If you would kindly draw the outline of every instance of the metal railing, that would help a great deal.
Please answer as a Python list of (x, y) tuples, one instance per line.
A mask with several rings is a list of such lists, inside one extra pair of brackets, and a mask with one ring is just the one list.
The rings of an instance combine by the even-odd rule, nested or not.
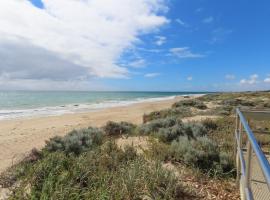
[[(240, 189), (242, 194), (242, 198), (247, 199), (254, 199), (254, 192), (252, 189), (251, 184), (252, 180), (251, 179), (252, 167), (253, 163), (251, 158), (255, 157), (262, 173), (263, 174), (264, 182), (268, 187), (268, 193), (270, 190), (270, 166), (268, 161), (261, 149), (242, 111), (238, 107), (236, 110), (236, 128), (235, 132), (236, 146), (235, 151), (236, 149), (236, 154), (237, 176), (237, 181), (240, 185)], [(243, 135), (246, 142), (245, 144), (245, 148), (244, 150)], [(254, 113), (250, 114), (254, 116)], [(252, 173), (257, 173), (256, 171)]]

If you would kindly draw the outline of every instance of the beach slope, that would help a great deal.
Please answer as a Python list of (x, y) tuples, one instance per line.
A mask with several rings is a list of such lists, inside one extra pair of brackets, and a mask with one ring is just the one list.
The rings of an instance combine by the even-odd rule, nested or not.
[(42, 117), (29, 119), (21, 119), (0, 121), (0, 173), (19, 161), (33, 148), (40, 148), (44, 146), (46, 140), (56, 135), (61, 136), (76, 128), (81, 128), (91, 126), (103, 126), (108, 120), (117, 121), (126, 121), (138, 124), (142, 123), (142, 117), (144, 113), (148, 113), (152, 111), (168, 108), (175, 102), (185, 98), (180, 96), (174, 99), (152, 102), (139, 103), (127, 106), (117, 107), (85, 113), (67, 114), (59, 116)]

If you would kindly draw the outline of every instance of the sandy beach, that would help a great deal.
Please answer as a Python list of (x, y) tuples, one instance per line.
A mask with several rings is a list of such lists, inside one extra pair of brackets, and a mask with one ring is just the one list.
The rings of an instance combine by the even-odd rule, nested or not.
[(145, 113), (170, 107), (175, 102), (185, 98), (180, 96), (174, 99), (152, 102), (148, 102), (133, 104), (128, 106), (116, 107), (85, 113), (67, 114), (59, 116), (39, 117), (28, 119), (20, 119), (0, 121), (0, 173), (21, 159), (33, 148), (42, 148), (47, 140), (52, 137), (57, 135), (61, 136), (64, 135), (71, 130), (77, 128), (81, 128), (91, 126), (103, 126), (108, 120), (117, 121), (128, 121), (137, 124), (142, 123), (142, 115)]

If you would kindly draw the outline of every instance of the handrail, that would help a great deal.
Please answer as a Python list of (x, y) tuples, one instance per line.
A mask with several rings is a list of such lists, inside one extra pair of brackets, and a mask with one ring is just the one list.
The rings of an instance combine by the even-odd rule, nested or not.
[[(267, 185), (270, 191), (270, 165), (259, 145), (256, 139), (243, 114), (238, 107), (236, 110), (236, 125), (235, 136), (236, 142), (237, 164), (237, 181), (241, 180), (240, 183), (243, 194), (244, 199), (251, 200), (253, 199), (254, 195), (251, 189), (251, 165), (252, 153), (253, 151), (263, 174)], [(247, 156), (245, 161), (243, 150), (242, 133), (246, 133), (247, 137), (247, 141), (246, 146), (247, 144), (246, 154)], [(250, 113), (252, 111), (248, 111)]]
[(263, 173), (269, 189), (270, 189), (270, 167), (269, 163), (261, 149), (254, 135), (241, 111), (237, 107), (236, 111), (243, 126), (248, 137), (248, 139), (257, 158), (259, 163), (259, 165)]

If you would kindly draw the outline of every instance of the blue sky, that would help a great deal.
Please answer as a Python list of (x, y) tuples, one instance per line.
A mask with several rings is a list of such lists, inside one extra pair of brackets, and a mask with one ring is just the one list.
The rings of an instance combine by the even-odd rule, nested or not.
[[(137, 10), (132, 16), (124, 15), (118, 16), (112, 9), (116, 9), (113, 4), (103, 2), (106, 9), (106, 18), (97, 18), (91, 22), (92, 15), (87, 18), (83, 27), (90, 26), (87, 30), (77, 33), (78, 29), (74, 30), (75, 25), (79, 27), (81, 18), (70, 24), (70, 30), (74, 31), (73, 35), (77, 36), (70, 40), (67, 31), (67, 20), (74, 13), (97, 11), (97, 16), (104, 11), (101, 3), (92, 4), (88, 3), (67, 4), (56, 3), (51, 0), (32, 0), (30, 4), (25, 2), (25, 7), (32, 15), (25, 19), (25, 24), (37, 24), (29, 30), (23, 29), (19, 31), (18, 38), (27, 38), (22, 42), (8, 44), (20, 53), (19, 49), (25, 49), (29, 50), (23, 60), (28, 66), (23, 68), (16, 63), (12, 64), (12, 71), (7, 67), (0, 70), (0, 89), (1, 87), (1, 71), (3, 79), (2, 88), (7, 87), (13, 89), (37, 89), (32, 87), (33, 83), (43, 90), (56, 85), (56, 89), (93, 90), (117, 90), (194, 91), (227, 91), (260, 90), (270, 89), (270, 2), (266, 0), (257, 1), (235, 0), (218, 1), (210, 0), (154, 0), (152, 4), (147, 0), (141, 0), (133, 5)], [(57, 17), (63, 26), (62, 30), (53, 24), (51, 16)], [(38, 30), (54, 36), (43, 41)], [(46, 16), (42, 21), (49, 22), (41, 26), (37, 19), (44, 17), (46, 12)], [(98, 27), (98, 19), (107, 21), (102, 27)], [(137, 19), (145, 14), (142, 22), (137, 23)], [(104, 31), (112, 25), (111, 33)], [(16, 3), (4, 6), (11, 9)], [(19, 17), (27, 14), (16, 11)], [(64, 76), (56, 77), (54, 73), (60, 73)], [(8, 14), (0, 16), (9, 20)], [(134, 16), (134, 21), (124, 21)], [(1, 43), (0, 47), (7, 44), (7, 40)], [(96, 26), (97, 34), (91, 34)], [(124, 5), (122, 9), (129, 9), (128, 5)], [(34, 55), (37, 59), (36, 63), (32, 61)], [(26, 59), (29, 54), (30, 65)], [(99, 51), (91, 51), (100, 47)], [(73, 71), (78, 73), (75, 78)], [(119, 5), (125, 4), (119, 0)], [(36, 70), (38, 64), (41, 70)], [(1, 54), (7, 58), (5, 52)], [(11, 83), (8, 86), (6, 79)], [(61, 49), (63, 45), (68, 47)], [(97, 44), (92, 41), (98, 40)], [(6, 22), (12, 24), (11, 20)], [(65, 37), (67, 42), (63, 42)], [(30, 41), (28, 45), (25, 41)], [(49, 62), (49, 64), (39, 64)], [(70, 72), (65, 76), (65, 72)]]
[[(256, 73), (262, 82), (270, 72), (270, 1), (258, 1), (232, 0), (221, 1), (207, 0), (178, 0), (170, 1), (169, 8), (167, 15), (171, 22), (156, 33), (142, 37), (143, 43), (141, 47), (147, 49), (156, 49), (163, 50), (159, 53), (148, 53), (144, 51), (139, 51), (138, 54), (146, 60), (147, 67), (140, 70), (138, 74), (133, 76), (130, 80), (125, 80), (121, 81), (117, 80), (108, 81), (108, 83), (119, 86), (124, 85), (128, 88), (133, 88), (135, 83), (137, 90), (141, 88), (163, 90), (227, 90), (270, 89), (270, 84), (239, 84), (242, 79), (247, 79)], [(202, 57), (194, 58), (180, 58), (168, 55), (169, 48), (189, 47), (193, 53), (204, 55)], [(166, 37), (166, 41), (163, 45), (157, 46), (154, 42), (154, 35)], [(140, 73), (160, 73), (160, 76), (153, 78), (143, 78)], [(176, 22), (180, 19), (182, 23)]]

